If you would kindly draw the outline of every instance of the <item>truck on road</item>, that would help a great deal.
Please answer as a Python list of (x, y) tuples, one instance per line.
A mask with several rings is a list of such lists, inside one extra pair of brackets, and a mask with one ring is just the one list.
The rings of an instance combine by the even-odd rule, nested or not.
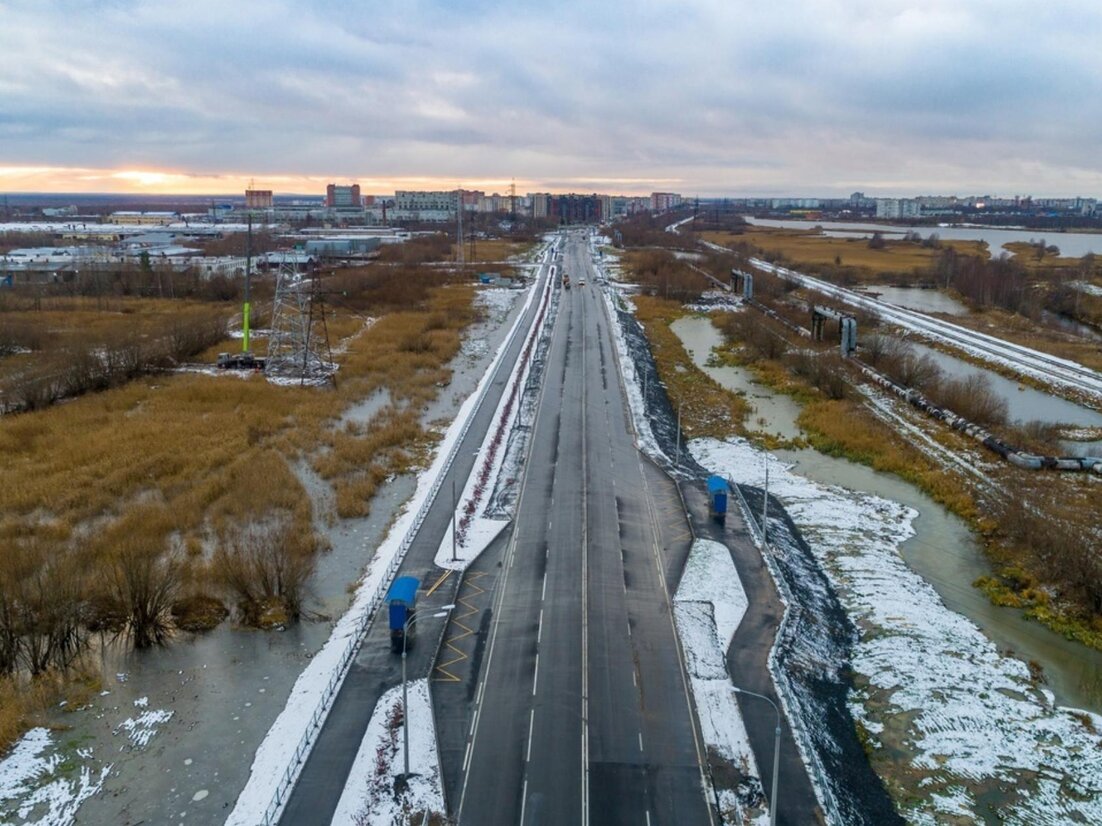
[(415, 637), (416, 626), (415, 613), (417, 592), (420, 586), (419, 580), (411, 576), (404, 576), (395, 580), (388, 593), (387, 598), (389, 617), (391, 648), (393, 653), (401, 653), (411, 645)]
[(724, 523), (727, 510), (729, 487), (727, 480), (717, 474), (708, 477), (707, 483), (710, 515), (720, 523)]
[(571, 285), (570, 278), (568, 274), (564, 273), (562, 277), (562, 285), (564, 289), (570, 289)]

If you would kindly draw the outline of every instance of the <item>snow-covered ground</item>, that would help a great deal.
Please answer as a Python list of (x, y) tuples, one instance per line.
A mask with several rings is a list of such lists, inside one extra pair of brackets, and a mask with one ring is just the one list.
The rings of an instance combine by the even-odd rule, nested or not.
[[(1034, 682), (1025, 663), (1001, 654), (973, 623), (946, 608), (931, 585), (908, 568), (898, 552), (899, 544), (911, 535), (915, 511), (891, 501), (809, 481), (770, 456), (770, 492), (780, 498), (816, 556), (860, 634), (851, 662), (858, 687), (850, 696), (850, 709), (867, 734), (874, 766), (906, 792), (903, 814), (911, 823), (943, 823), (956, 816), (973, 823), (995, 811), (1001, 823), (1102, 823), (1102, 716), (1054, 706), (1052, 695)], [(744, 484), (762, 485), (764, 469), (762, 453), (743, 440), (724, 442), (708, 439), (690, 442), (691, 453), (704, 466)]]
[(705, 313), (715, 311), (736, 312), (743, 308), (742, 298), (734, 293), (722, 290), (709, 290), (702, 293), (699, 300), (692, 304), (686, 305), (686, 308), (694, 312), (701, 312)]
[[(396, 823), (405, 823), (412, 814), (428, 812), (444, 817), (445, 809), (432, 707), (427, 679), (419, 679), (408, 683), (408, 715), (404, 713), (401, 686), (394, 687), (382, 695), (375, 708), (331, 822), (332, 826), (391, 826)], [(396, 791), (395, 778), (405, 771), (404, 728), (408, 719), (409, 725), (410, 766), (412, 775), (403, 789)]]
[(713, 773), (714, 792), (720, 804), (724, 824), (768, 823), (768, 814), (759, 773), (726, 667), (725, 654), (747, 608), (747, 599), (727, 547), (717, 542), (697, 538), (692, 547), (675, 597), (674, 610), (702, 736), (710, 754), (716, 754), (729, 764), (737, 781), (730, 786), (719, 786), (716, 779), (732, 776), (729, 772)]
[[(261, 820), (271, 805), (276, 792), (285, 784), (288, 767), (298, 765), (328, 713), (328, 701), (339, 684), (361, 633), (410, 538), (416, 530), (423, 509), (436, 493), (437, 483), (494, 373), (512, 337), (511, 331), (502, 344), (475, 391), (464, 402), (440, 443), (433, 464), (419, 475), (415, 492), (372, 557), (372, 561), (358, 587), (351, 606), (336, 624), (329, 639), (298, 678), (285, 706), (256, 752), (247, 782), (226, 822), (228, 826), (248, 826)], [(535, 299), (536, 289), (529, 289), (526, 305)], [(520, 324), (524, 316), (523, 310), (517, 317), (514, 328)], [(540, 260), (548, 260), (551, 252), (544, 250)]]

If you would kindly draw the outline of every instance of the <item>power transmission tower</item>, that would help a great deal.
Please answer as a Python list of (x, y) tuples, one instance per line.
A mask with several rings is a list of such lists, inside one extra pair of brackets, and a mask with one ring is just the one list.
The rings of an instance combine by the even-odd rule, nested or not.
[(305, 278), (296, 271), (296, 266), (284, 257), (278, 273), (265, 371), (268, 376), (285, 383), (297, 380), (300, 385), (325, 383), (331, 379), (336, 369), (330, 349), (322, 295), (318, 289), (316, 279)]

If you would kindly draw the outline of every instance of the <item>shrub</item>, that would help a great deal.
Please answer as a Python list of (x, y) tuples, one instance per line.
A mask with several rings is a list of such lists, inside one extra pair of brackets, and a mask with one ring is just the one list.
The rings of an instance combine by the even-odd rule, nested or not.
[(294, 621), (301, 616), (307, 585), (316, 565), (315, 555), (316, 543), (313, 535), (295, 529), (291, 515), (286, 513), (272, 513), (262, 520), (228, 530), (214, 556), (212, 564), (215, 575), (224, 587), (236, 596), (245, 623), (260, 626), (280, 623), (283, 617)]

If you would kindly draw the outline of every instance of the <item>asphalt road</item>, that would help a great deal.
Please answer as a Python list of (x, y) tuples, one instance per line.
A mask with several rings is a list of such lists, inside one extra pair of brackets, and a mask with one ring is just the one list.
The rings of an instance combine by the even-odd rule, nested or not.
[[(281, 824), (328, 824), (337, 805), (374, 708), (382, 693), (401, 682), (401, 657), (391, 654), (386, 610), (380, 610), (370, 626), (280, 817)], [(538, 292), (498, 368), (485, 397), (431, 508), (397, 575), (414, 575), (423, 582), (418, 605), (418, 636), (407, 654), (407, 671), (411, 680), (429, 674), (446, 620), (433, 617), (433, 607), (455, 602), (458, 576), (446, 576), (430, 596), (424, 592), (446, 574), (434, 565), (434, 557), (452, 518), (449, 492), (452, 479), (461, 490), (472, 469), (475, 455), (492, 423), (496, 407), (539, 305), (539, 296), (550, 268), (542, 267), (535, 288)]]
[(564, 266), (576, 284), (584, 276), (589, 285), (563, 292), (549, 352), (545, 380), (513, 526), (483, 615), (489, 617), (480, 669), (459, 682), (433, 683), (439, 719), (466, 702), (471, 722), (459, 772), (458, 799), (449, 801), (461, 824), (705, 824), (713, 819), (704, 794), (700, 749), (672, 617), (666, 555), (671, 535), (681, 538), (676, 554), (684, 554), (684, 515), (668, 508), (673, 485), (651, 469), (634, 448), (615, 362), (611, 335), (582, 234), (567, 242)]

